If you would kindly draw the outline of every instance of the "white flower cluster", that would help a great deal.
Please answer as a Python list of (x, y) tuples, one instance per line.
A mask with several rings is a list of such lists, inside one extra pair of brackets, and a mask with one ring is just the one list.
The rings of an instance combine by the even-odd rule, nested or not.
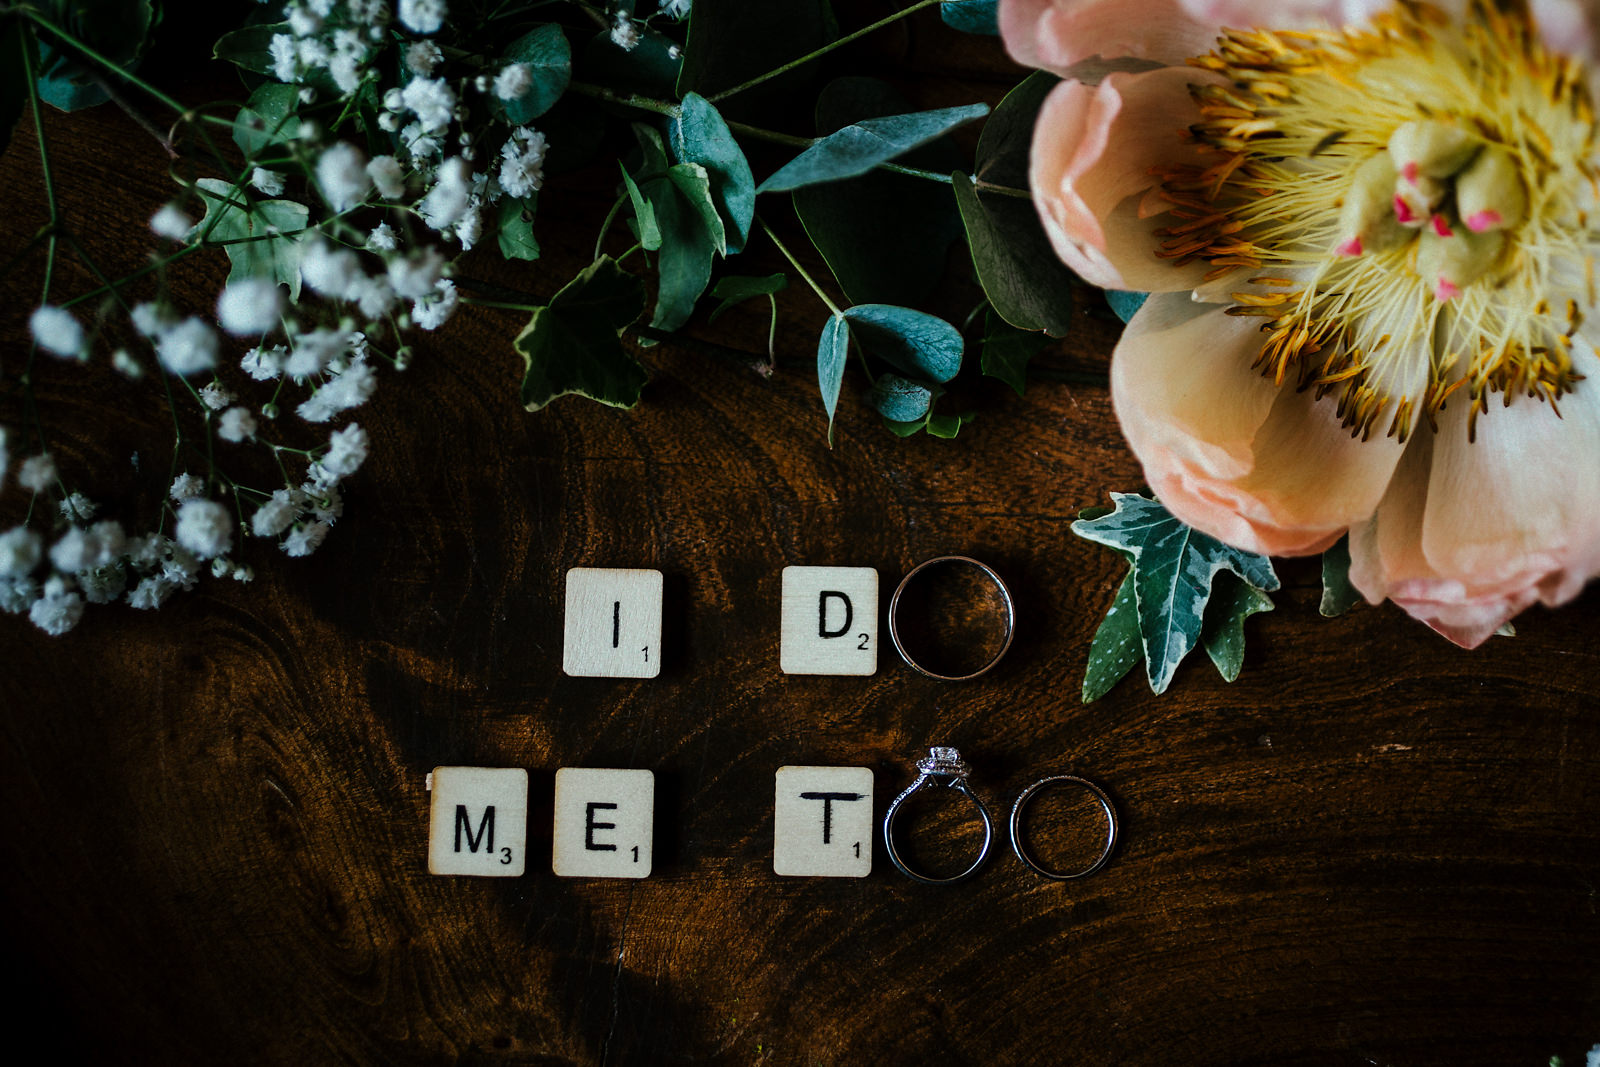
[[(274, 76), (284, 83), (303, 83), (316, 72), (324, 70), (342, 93), (354, 93), (360, 86), (376, 47), (384, 41), (390, 16), (389, 5), (383, 0), (349, 0), (341, 5), (331, 0), (291, 0), (285, 5), (284, 16), (291, 33), (274, 35), (269, 44)], [(329, 25), (336, 6), (344, 8), (339, 26)], [(407, 5), (403, 2), (401, 6), (403, 20)]]

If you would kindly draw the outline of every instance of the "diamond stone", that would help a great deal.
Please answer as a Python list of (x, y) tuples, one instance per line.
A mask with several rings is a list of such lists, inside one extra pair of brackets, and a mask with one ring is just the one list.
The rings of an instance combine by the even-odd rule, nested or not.
[(925, 774), (946, 777), (966, 777), (968, 773), (968, 766), (961, 758), (958, 750), (952, 747), (931, 747), (929, 756), (917, 762), (917, 768)]

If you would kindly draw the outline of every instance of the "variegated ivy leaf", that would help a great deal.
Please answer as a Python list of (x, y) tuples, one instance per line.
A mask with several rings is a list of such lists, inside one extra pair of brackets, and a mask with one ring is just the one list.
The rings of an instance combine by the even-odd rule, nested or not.
[[(1150, 686), (1155, 693), (1164, 692), (1181, 662), (1205, 636), (1214, 661), (1226, 678), (1242, 661), (1242, 624), (1245, 616), (1265, 608), (1251, 592), (1263, 593), (1279, 589), (1279, 581), (1267, 557), (1238, 550), (1184, 525), (1155, 500), (1135, 494), (1112, 493), (1115, 510), (1098, 518), (1077, 520), (1072, 527), (1075, 534), (1115, 549), (1131, 562), (1132, 605)], [(1207, 608), (1212, 599), (1214, 581), (1225, 571), (1237, 576), (1249, 590), (1229, 590), (1224, 615), (1207, 627)], [(1124, 637), (1107, 635), (1106, 648), (1111, 660), (1131, 667)], [(1086, 678), (1085, 696), (1102, 694), (1116, 679), (1106, 680), (1103, 670), (1092, 687)], [(1127, 605), (1125, 593), (1120, 591), (1112, 616)], [(1127, 622), (1125, 610), (1114, 628), (1126, 633)]]

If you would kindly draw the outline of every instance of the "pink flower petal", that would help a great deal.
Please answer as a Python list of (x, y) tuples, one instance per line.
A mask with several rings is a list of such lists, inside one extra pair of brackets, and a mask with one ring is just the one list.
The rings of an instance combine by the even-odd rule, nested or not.
[(1026, 66), (1042, 68), (1070, 77), (1074, 65), (1091, 57), (1132, 57), (1179, 65), (1186, 59), (1211, 51), (1218, 31), (1215, 22), (1188, 17), (1178, 0), (1002, 0), (999, 15), (1002, 38), (1012, 58)]
[(1157, 183), (1154, 168), (1198, 160), (1198, 149), (1186, 141), (1186, 127), (1200, 117), (1189, 96), (1189, 85), (1211, 80), (1207, 73), (1187, 68), (1165, 68), (1149, 72), (1112, 74), (1096, 87), (1066, 80), (1047, 97), (1035, 126), (1029, 178), (1043, 225), (1058, 255), (1083, 278), (1105, 288), (1166, 292), (1193, 288), (1208, 268), (1202, 262), (1179, 267), (1154, 255), (1159, 242), (1154, 232), (1164, 224), (1154, 212), (1162, 203), (1146, 196)]

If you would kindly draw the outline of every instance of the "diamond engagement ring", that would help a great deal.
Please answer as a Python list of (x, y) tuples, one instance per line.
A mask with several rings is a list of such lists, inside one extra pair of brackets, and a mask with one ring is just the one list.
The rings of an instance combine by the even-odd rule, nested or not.
[[(969, 769), (956, 749), (947, 747), (932, 747), (928, 757), (918, 761), (916, 765), (921, 774), (913, 784), (897, 796), (890, 805), (883, 824), (883, 836), (890, 860), (900, 872), (913, 880), (927, 884), (954, 884), (965, 880), (977, 872), (988, 856), (993, 834), (993, 825), (986, 807), (967, 785)], [(909, 867), (900, 854), (895, 841), (895, 821), (907, 799), (924, 787), (942, 787), (956, 790), (965, 795), (976, 807), (983, 824), (983, 841), (976, 859), (964, 870), (952, 876), (936, 877), (921, 873)]]

